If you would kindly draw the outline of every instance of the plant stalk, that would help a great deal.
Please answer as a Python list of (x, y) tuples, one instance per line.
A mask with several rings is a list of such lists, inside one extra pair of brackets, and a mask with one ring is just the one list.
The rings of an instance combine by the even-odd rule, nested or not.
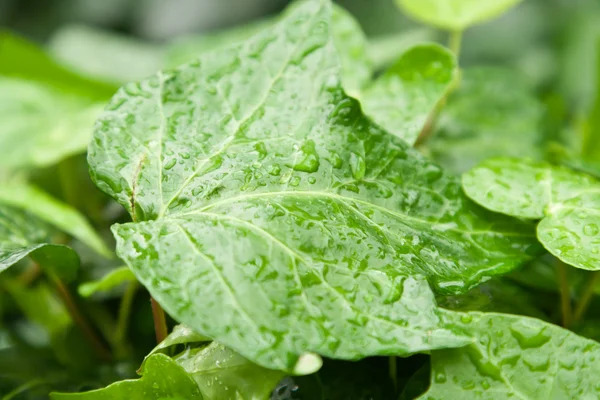
[(54, 276), (50, 276), (50, 278), (57, 290), (58, 295), (62, 300), (67, 310), (74, 322), (84, 334), (86, 338), (100, 359), (107, 361), (111, 360), (111, 353), (107, 347), (92, 328), (79, 309), (73, 297), (67, 288), (61, 280)]
[(151, 297), (151, 302), (154, 325), (157, 344), (161, 343), (167, 336), (168, 334), (166, 322), (166, 317), (164, 311), (160, 305), (155, 299)]
[(389, 371), (390, 379), (391, 379), (394, 391), (394, 395), (398, 393), (398, 389), (397, 370), (397, 357), (395, 356), (390, 356), (389, 358), (388, 356), (389, 364)]
[(126, 339), (129, 322), (129, 318), (131, 313), (131, 308), (138, 286), (138, 281), (133, 281), (128, 284), (120, 304), (117, 322), (117, 326), (115, 336), (115, 344), (120, 353), (125, 353), (127, 348), (126, 343)]
[(583, 291), (575, 309), (573, 317), (573, 322), (579, 321), (585, 314), (594, 295), (595, 289), (599, 282), (600, 276), (600, 271), (592, 272), (592, 275)]
[(459, 59), (462, 45), (463, 31), (453, 31), (450, 33), (449, 46), (449, 47), (455, 55), (456, 58)]
[(567, 265), (561, 261), (557, 259), (557, 274), (559, 283), (559, 287), (561, 302), (562, 326), (566, 328), (570, 326), (572, 319), (572, 312), (568, 279)]

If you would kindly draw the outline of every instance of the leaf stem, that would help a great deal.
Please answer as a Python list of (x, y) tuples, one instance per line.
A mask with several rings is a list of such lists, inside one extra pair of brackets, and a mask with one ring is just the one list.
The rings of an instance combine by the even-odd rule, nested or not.
[(395, 356), (390, 356), (389, 358), (388, 356), (389, 364), (389, 373), (392, 383), (395, 395), (398, 391), (397, 369), (397, 357)]
[(119, 352), (124, 354), (126, 351), (126, 339), (130, 315), (131, 313), (131, 308), (138, 286), (138, 281), (133, 281), (128, 284), (120, 303), (115, 336), (115, 343)]
[(569, 327), (571, 323), (572, 319), (572, 312), (568, 279), (567, 265), (563, 262), (561, 260), (557, 260), (557, 272), (561, 302), (562, 324), (565, 328)]
[(68, 289), (60, 279), (53, 275), (49, 274), (50, 279), (56, 288), (59, 296), (62, 300), (66, 308), (74, 322), (81, 330), (88, 341), (100, 359), (108, 362), (111, 358), (110, 351), (92, 328), (79, 309), (73, 297)]
[(593, 273), (582, 293), (575, 309), (573, 318), (573, 322), (579, 321), (585, 314), (593, 297), (595, 289), (598, 284), (600, 277), (600, 271), (593, 272)]
[(157, 344), (162, 342), (166, 338), (168, 334), (167, 330), (166, 319), (164, 311), (158, 302), (151, 296), (151, 302), (154, 325)]
[(462, 45), (463, 31), (452, 31), (450, 34), (449, 43), (449, 47), (455, 55), (456, 58), (459, 59)]

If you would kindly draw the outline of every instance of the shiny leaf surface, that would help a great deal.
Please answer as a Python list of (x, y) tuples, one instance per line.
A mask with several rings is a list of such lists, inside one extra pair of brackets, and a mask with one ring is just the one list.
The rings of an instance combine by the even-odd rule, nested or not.
[(391, 67), (359, 96), (364, 112), (383, 128), (403, 139), (410, 144), (414, 144), (436, 105), (449, 89), (455, 79), (457, 71), (456, 61), (453, 55), (442, 47), (434, 44), (416, 46), (406, 51), (395, 64)]
[(120, 255), (157, 300), (174, 318), (265, 367), (309, 374), (320, 365), (313, 353), (350, 360), (376, 354), (407, 354), (434, 348), (463, 345), (469, 339), (442, 328), (443, 311), (437, 309), (429, 283), (442, 292), (461, 292), (497, 274), (508, 272), (535, 253), (532, 226), (485, 212), (462, 196), (459, 182), (398, 139), (376, 127), (362, 115), (358, 104), (341, 90), (339, 65), (329, 30), (329, 3), (315, 1), (299, 3), (276, 27), (228, 50), (208, 54), (197, 62), (120, 89), (98, 123), (89, 158), (93, 178), (99, 187), (128, 209), (136, 222), (113, 227)]
[(522, 218), (542, 219), (537, 228), (538, 238), (551, 253), (566, 263), (581, 269), (600, 270), (600, 257), (598, 247), (600, 243), (600, 182), (590, 176), (562, 167), (527, 159), (497, 158), (485, 161), (463, 176), (463, 187), (468, 196), (485, 207), (494, 211)]
[(400, 8), (412, 17), (420, 21), (434, 26), (452, 31), (461, 31), (473, 25), (485, 22), (500, 15), (521, 1), (522, 0), (395, 0)]
[(135, 281), (135, 276), (128, 267), (124, 267), (116, 268), (98, 280), (84, 283), (79, 286), (78, 289), (79, 294), (83, 297), (88, 297), (96, 293), (109, 291), (123, 284), (123, 283)]
[(505, 314), (468, 313), (462, 316), (462, 324), (467, 331), (478, 332), (479, 339), (471, 345), (464, 348), (438, 351), (432, 353), (431, 387), (428, 392), (418, 399), (487, 399), (491, 400), (512, 398), (534, 400), (581, 398), (595, 398), (599, 390), (597, 376), (597, 372), (600, 367), (600, 344), (576, 335), (568, 330), (531, 318), (513, 316)]

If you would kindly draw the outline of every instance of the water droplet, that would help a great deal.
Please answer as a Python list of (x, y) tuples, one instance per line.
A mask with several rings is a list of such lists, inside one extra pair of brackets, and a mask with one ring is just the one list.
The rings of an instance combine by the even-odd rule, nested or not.
[(277, 176), (280, 174), (281, 170), (282, 169), (278, 166), (280, 165), (270, 165), (267, 170), (267, 171), (270, 175)]
[(447, 379), (447, 377), (445, 373), (443, 372), (437, 372), (435, 376), (435, 382), (439, 384), (445, 383)]
[(300, 181), (300, 177), (296, 176), (293, 176), (289, 182), (290, 186), (294, 186), (294, 187), (299, 185)]
[(587, 236), (595, 236), (598, 234), (599, 230), (597, 224), (593, 223), (588, 223), (590, 224), (586, 224), (583, 229), (583, 233)]
[(293, 156), (297, 161), (291, 166), (294, 170), (304, 172), (312, 173), (317, 171), (320, 165), (319, 155), (316, 150), (314, 140), (306, 140), (302, 145), (297, 153)]
[(518, 343), (520, 347), (524, 349), (540, 347), (549, 341), (551, 337), (546, 333), (544, 328), (540, 329), (540, 327), (532, 325), (522, 320), (511, 325), (510, 329), (511, 333)]
[(473, 319), (472, 315), (468, 314), (462, 314), (460, 318), (461, 322), (466, 324), (471, 323)]
[(314, 176), (310, 176), (308, 179), (308, 181), (310, 184), (314, 184), (316, 182), (316, 178)]
[(164, 166), (164, 169), (167, 170), (169, 170), (173, 168), (176, 164), (176, 160), (175, 158), (171, 158)]
[(358, 180), (362, 179), (365, 175), (366, 167), (365, 161), (363, 157), (355, 153), (351, 153), (350, 158), (350, 162), (351, 172), (354, 178)]

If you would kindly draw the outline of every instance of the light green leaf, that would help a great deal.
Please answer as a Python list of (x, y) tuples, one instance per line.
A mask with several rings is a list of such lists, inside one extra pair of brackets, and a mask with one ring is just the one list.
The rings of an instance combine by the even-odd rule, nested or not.
[(463, 197), (459, 182), (395, 137), (376, 128), (361, 112), (358, 103), (343, 93), (340, 82), (340, 70), (329, 30), (330, 2), (311, 0), (293, 8), (280, 24), (242, 44), (203, 56), (199, 61), (120, 89), (98, 123), (89, 154), (92, 176), (98, 186), (128, 209), (136, 222), (113, 227), (120, 256), (168, 313), (199, 333), (212, 338), (262, 366), (306, 374), (320, 365), (314, 353), (350, 360), (377, 354), (407, 354), (434, 348), (462, 345), (469, 340), (439, 326), (445, 312), (437, 309), (429, 283), (442, 292), (460, 292), (516, 267), (537, 251), (531, 225), (487, 213)]
[(81, 393), (52, 393), (49, 397), (53, 400), (81, 399), (86, 400), (103, 400), (107, 399), (116, 400), (203, 400), (202, 395), (193, 379), (177, 363), (167, 356), (162, 354), (155, 354), (147, 360), (145, 372), (141, 378), (136, 380), (125, 380), (114, 383), (105, 388)]
[(0, 273), (30, 255), (38, 263), (66, 281), (74, 280), (79, 264), (79, 260), (76, 253), (66, 246), (50, 244), (51, 240), (50, 235), (52, 231), (47, 225), (32, 215), (22, 210), (0, 204)]
[(130, 282), (135, 281), (135, 276), (128, 267), (124, 266), (113, 270), (98, 280), (84, 283), (79, 286), (78, 289), (79, 294), (83, 297), (88, 297), (98, 292), (103, 292), (108, 291), (126, 282)]
[(61, 28), (51, 37), (48, 47), (50, 53), (60, 62), (81, 74), (120, 84), (134, 80), (141, 79), (154, 73), (162, 67), (164, 58), (162, 47), (137, 40), (133, 38), (86, 26), (73, 24)]
[(435, 41), (437, 37), (436, 33), (433, 29), (420, 27), (406, 31), (402, 31), (397, 33), (377, 36), (369, 38), (368, 47), (369, 58), (373, 65), (374, 71), (379, 71), (390, 66), (407, 50), (416, 45)]
[(271, 370), (258, 366), (231, 350), (215, 342), (213, 342), (206, 346), (185, 351), (174, 358), (196, 382), (205, 399), (218, 400), (260, 400), (267, 399), (277, 384), (285, 376), (282, 371)]
[(361, 103), (366, 114), (382, 127), (406, 141), (410, 144), (414, 144), (436, 105), (449, 89), (454, 82), (458, 70), (455, 57), (449, 51), (438, 45), (430, 44), (416, 46), (406, 51), (395, 64), (362, 93), (360, 97)]
[(554, 166), (548, 163), (526, 159), (496, 158), (484, 162), (463, 176), (463, 187), (467, 195), (478, 203), (491, 210), (521, 218), (542, 219), (537, 228), (538, 239), (554, 255), (566, 263), (581, 269), (600, 270), (600, 256), (599, 252), (600, 238), (600, 182), (589, 176), (558, 166)]
[(460, 349), (436, 351), (432, 353), (431, 389), (419, 399), (438, 399), (491, 400), (516, 398), (531, 400), (562, 399), (591, 399), (596, 397), (599, 390), (597, 372), (600, 368), (600, 344), (578, 336), (567, 330), (535, 319), (502, 314), (469, 313), (462, 316), (462, 326), (480, 338), (471, 345)]
[(0, 147), (3, 151), (0, 158), (0, 167), (12, 169), (17, 168), (44, 167), (55, 163), (71, 155), (83, 152), (88, 144), (92, 131), (93, 123), (102, 109), (104, 103), (116, 89), (112, 86), (88, 80), (70, 72), (57, 64), (39, 49), (29, 42), (8, 34), (0, 34), (0, 121)]
[(532, 89), (522, 76), (509, 69), (486, 67), (475, 67), (462, 70), (460, 85), (450, 96), (447, 103), (441, 111), (438, 118), (435, 131), (426, 144), (427, 151), (435, 161), (454, 172), (463, 173), (485, 159), (498, 156), (529, 157), (536, 158), (541, 156), (540, 149), (544, 111), (543, 104), (536, 98)]
[(69, 234), (100, 254), (108, 258), (113, 257), (113, 253), (106, 245), (86, 219), (76, 210), (70, 206), (52, 197), (45, 192), (34, 186), (18, 182), (10, 182), (0, 184), (0, 204), (4, 204), (25, 210), (40, 219)]
[(197, 333), (185, 325), (179, 324), (174, 327), (171, 333), (148, 354), (145, 358), (139, 370), (143, 370), (146, 360), (154, 354), (158, 353), (162, 353), (174, 346), (181, 344), (190, 344), (206, 342), (210, 342), (211, 339)]
[(396, 0), (399, 7), (412, 17), (424, 23), (448, 30), (453, 31), (461, 31), (471, 26), (488, 21), (502, 14), (509, 9), (520, 2), (522, 0)]

